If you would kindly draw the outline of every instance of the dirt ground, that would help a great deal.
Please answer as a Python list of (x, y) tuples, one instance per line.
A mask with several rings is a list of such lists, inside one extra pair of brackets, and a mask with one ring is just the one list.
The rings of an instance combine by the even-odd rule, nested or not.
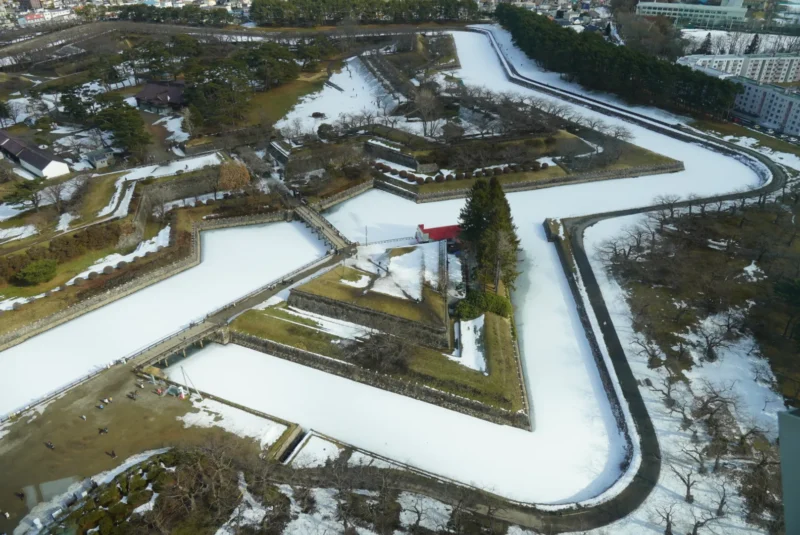
[(175, 154), (170, 151), (171, 142), (166, 139), (170, 134), (164, 126), (152, 124), (163, 118), (165, 118), (154, 113), (139, 111), (142, 117), (147, 131), (152, 136), (152, 141), (148, 147), (148, 156), (153, 156), (156, 161), (164, 161), (175, 157)]
[[(169, 446), (197, 444), (227, 434), (219, 428), (185, 428), (176, 417), (192, 411), (191, 402), (168, 396), (160, 397), (154, 393), (152, 385), (145, 385), (144, 390), (136, 387), (137, 378), (128, 366), (118, 366), (111, 369), (49, 404), (41, 415), (31, 412), (12, 424), (0, 428), (0, 512), (10, 512), (9, 520), (0, 515), (0, 533), (11, 532), (28, 511), (27, 498), (20, 499), (15, 493), (40, 496), (53, 487), (46, 483), (73, 477), (79, 480), (117, 466), (130, 456), (144, 451)], [(101, 410), (97, 406), (102, 398), (112, 397), (114, 401)], [(139, 399), (134, 401), (127, 397), (127, 393), (139, 389)], [(257, 452), (258, 445), (252, 439), (242, 439), (248, 442)], [(44, 445), (50, 440), (56, 448), (52, 451)], [(99, 429), (108, 427), (108, 434), (99, 435)], [(115, 460), (108, 454), (113, 450), (117, 455)]]

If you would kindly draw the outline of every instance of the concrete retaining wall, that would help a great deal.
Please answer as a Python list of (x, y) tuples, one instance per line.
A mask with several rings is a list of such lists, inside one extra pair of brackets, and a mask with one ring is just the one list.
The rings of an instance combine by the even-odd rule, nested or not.
[(408, 337), (413, 337), (417, 343), (437, 348), (448, 349), (450, 344), (448, 328), (443, 325), (439, 327), (421, 323), (360, 306), (293, 289), (289, 296), (288, 305), (325, 316), (341, 319), (399, 336)]
[(421, 384), (393, 378), (345, 362), (242, 333), (231, 332), (231, 342), (252, 349), (369, 385), (416, 399), (499, 424), (530, 430), (530, 421), (527, 415), (521, 412), (515, 413), (481, 403), (477, 401), (447, 393)]
[(365, 142), (366, 151), (373, 157), (385, 160), (406, 167), (413, 169), (417, 169), (418, 162), (413, 156), (378, 145)]
[[(679, 172), (684, 170), (684, 162), (674, 162), (676, 163), (651, 166), (632, 167), (625, 169), (589, 172), (548, 179), (504, 184), (503, 189), (506, 193), (540, 189), (558, 185), (577, 184), (591, 182), (659, 174)], [(466, 197), (469, 188), (433, 193), (416, 193), (416, 202), (420, 203), (429, 202), (435, 202)]]
[(371, 179), (363, 183), (362, 183), (329, 197), (325, 198), (312, 206), (313, 209), (319, 212), (345, 201), (373, 188), (375, 180)]

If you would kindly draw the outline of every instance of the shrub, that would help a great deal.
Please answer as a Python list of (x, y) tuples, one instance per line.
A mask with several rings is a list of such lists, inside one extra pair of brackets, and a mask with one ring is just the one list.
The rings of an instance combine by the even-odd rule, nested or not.
[(390, 174), (394, 176), (397, 176), (399, 173), (397, 169), (392, 168), (390, 171)]
[(99, 523), (99, 535), (111, 535), (114, 529), (114, 522), (110, 516), (104, 516)]
[(134, 508), (149, 502), (153, 494), (152, 490), (142, 490), (137, 492), (131, 493), (128, 497), (127, 503)]
[(402, 169), (399, 173), (399, 176), (402, 178), (407, 178), (408, 176), (408, 175), (407, 171), (403, 170)]
[(545, 162), (541, 164), (541, 169), (544, 170), (548, 169), (549, 168), (549, 164)]
[(456, 178), (457, 180), (461, 180), (465, 179), (465, 175), (463, 172), (459, 172), (458, 174), (457, 172)]
[(448, 174), (446, 178), (446, 180), (450, 181), (455, 180), (455, 176), (452, 174)]
[(474, 291), (469, 291), (466, 298), (458, 303), (455, 310), (455, 314), (459, 319), (469, 320), (477, 317), (486, 312), (490, 312), (507, 318), (511, 315), (513, 308), (509, 299), (503, 296), (494, 293)]
[(90, 529), (97, 527), (102, 519), (107, 516), (105, 510), (94, 510), (83, 516), (79, 519), (78, 524), (80, 529), (83, 534)]
[(544, 141), (545, 144), (548, 145), (552, 145), (556, 143), (557, 141), (557, 139), (556, 138), (552, 136), (548, 136)]
[(125, 503), (119, 502), (112, 506), (108, 510), (108, 514), (111, 518), (114, 524), (119, 524), (125, 521), (130, 515), (134, 507), (129, 503)]
[(416, 179), (416, 183), (419, 185), (421, 185), (425, 183), (425, 179), (421, 177), (417, 177)]
[(147, 486), (147, 480), (140, 474), (136, 474), (131, 477), (129, 484), (129, 492), (133, 493), (139, 491), (143, 489)]
[(57, 262), (51, 259), (35, 260), (28, 264), (17, 274), (16, 279), (20, 284), (27, 285), (34, 285), (49, 281), (55, 276), (57, 267)]
[(503, 168), (502, 170), (503, 174), (509, 174), (511, 172), (511, 168), (507, 166), (508, 167)]
[(247, 186), (250, 182), (250, 175), (246, 167), (242, 164), (231, 162), (220, 164), (219, 171), (218, 188), (224, 190), (232, 190), (241, 189)]
[(431, 183), (433, 182), (433, 178), (429, 176), (425, 178), (425, 183)]
[(97, 501), (99, 505), (104, 507), (108, 507), (119, 502), (121, 498), (121, 494), (118, 488), (114, 483), (106, 489), (101, 493), (97, 496)]
[(502, 175), (503, 171), (501, 168), (497, 167), (498, 168), (494, 168), (493, 173), (496, 176)]
[[(171, 472), (163, 471), (156, 479), (153, 484), (153, 490), (160, 493), (169, 487), (175, 484), (175, 478)], [(170, 465), (165, 462), (165, 465), (169, 466)]]
[(48, 250), (43, 247), (39, 246), (33, 246), (28, 249), (26, 253), (30, 261), (36, 261), (45, 259), (49, 258)]
[(540, 170), (541, 168), (541, 163), (537, 161), (532, 163), (532, 171), (534, 171), (535, 172)]
[(376, 333), (359, 343), (349, 346), (349, 358), (358, 365), (384, 373), (402, 372), (408, 369), (408, 365), (413, 354), (413, 348), (406, 339), (382, 333)]
[(410, 182), (414, 182), (418, 181), (418, 177), (417, 176), (412, 174), (408, 174), (407, 179)]
[(441, 183), (445, 181), (445, 177), (442, 175), (438, 175), (434, 178), (437, 183)]

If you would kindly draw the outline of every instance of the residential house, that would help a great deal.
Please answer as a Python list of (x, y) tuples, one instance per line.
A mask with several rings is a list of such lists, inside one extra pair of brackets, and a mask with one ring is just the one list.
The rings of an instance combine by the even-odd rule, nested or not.
[(113, 151), (106, 149), (100, 149), (88, 153), (86, 156), (92, 166), (96, 169), (106, 168), (113, 163), (114, 159)]
[(169, 82), (151, 82), (145, 85), (143, 89), (138, 93), (135, 96), (139, 109), (152, 112), (161, 115), (168, 115), (172, 113), (177, 112), (186, 105), (184, 94), (186, 84), (182, 81), (171, 81)]
[(11, 160), (19, 164), (22, 168), (39, 177), (50, 178), (58, 177), (70, 173), (68, 165), (63, 161), (38, 149), (29, 148), (24, 142), (10, 136), (7, 132), (0, 130), (0, 152)]

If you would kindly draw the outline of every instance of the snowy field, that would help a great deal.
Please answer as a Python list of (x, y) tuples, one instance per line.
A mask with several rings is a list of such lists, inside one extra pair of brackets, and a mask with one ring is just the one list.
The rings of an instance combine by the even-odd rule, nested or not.
[[(398, 250), (404, 248), (395, 244), (389, 249), (386, 244), (359, 246), (355, 256), (346, 260), (345, 264), (373, 274), (378, 277), (369, 290), (403, 299), (422, 300), (422, 288), (424, 283), (436, 288), (438, 284), (439, 254), (439, 242), (418, 245), (414, 242), (411, 247), (406, 246), (409, 250), (400, 254)], [(357, 281), (341, 281), (345, 284), (356, 287), (367, 287), (369, 282), (369, 277), (365, 275)]]
[(285, 425), (255, 415), (237, 408), (209, 399), (201, 399), (194, 394), (191, 399), (193, 407), (199, 410), (176, 418), (184, 422), (184, 427), (219, 427), (239, 436), (253, 439), (257, 441), (262, 449), (266, 449), (276, 442), (287, 429)]
[[(202, 233), (202, 263), (198, 266), (33, 338), (0, 354), (0, 365), (13, 373), (0, 374), (0, 415), (11, 412), (41, 396), (156, 341), (230, 301), (272, 280), (325, 254), (325, 246), (300, 223), (276, 223), (272, 224), (212, 231)], [(281, 262), (275, 262), (279, 251)]]
[[(623, 124), (631, 130), (638, 145), (684, 161), (687, 171), (673, 174), (576, 185), (510, 194), (509, 200), (522, 243), (521, 272), (513, 298), (517, 309), (516, 318), (536, 427), (533, 433), (490, 423), (236, 346), (210, 346), (182, 363), (198, 388), (297, 423), (367, 450), (516, 499), (544, 504), (561, 504), (592, 499), (610, 487), (620, 476), (619, 465), (624, 455), (624, 442), (617, 430), (554, 248), (546, 242), (541, 224), (545, 217), (562, 217), (646, 205), (658, 194), (708, 195), (756, 185), (759, 178), (747, 167), (737, 161), (602, 115), (608, 124)], [(0, 355), (8, 367), (19, 371), (0, 378), (0, 413), (61, 384), (78, 373), (118, 357), (152, 341), (214, 307), (321, 254), (323, 247), (309, 239), (299, 225), (284, 225), (221, 231), (205, 236), (207, 262), (186, 273), (35, 338)], [(434, 226), (455, 224), (463, 200), (418, 205), (381, 191), (371, 191), (336, 207), (327, 217), (351, 240), (361, 240), (366, 226), (372, 241), (413, 235), (418, 223)], [(453, 73), (468, 84), (487, 85), (495, 91), (530, 92), (507, 81), (486, 36), (456, 32), (454, 36), (463, 68)], [(253, 245), (272, 239), (264, 229), (292, 229), (269, 252)], [(308, 395), (295, 396), (300, 384)], [(222, 362), (228, 372), (220, 376)], [(99, 348), (114, 347), (112, 354)]]
[[(214, 347), (183, 362), (199, 388), (279, 416), (382, 455), (492, 490), (510, 498), (546, 504), (560, 504), (591, 499), (606, 490), (619, 478), (619, 463), (624, 455), (624, 441), (618, 432), (577, 317), (574, 303), (553, 247), (546, 242), (541, 224), (546, 217), (564, 217), (646, 205), (658, 194), (707, 195), (759, 184), (756, 174), (737, 161), (603, 115), (608, 124), (624, 124), (632, 131), (637, 145), (685, 161), (686, 171), (674, 174), (552, 188), (508, 195), (524, 250), (514, 301), (518, 311), (516, 317), (536, 427), (534, 434), (495, 425), (256, 353), (238, 346)], [(463, 200), (418, 205), (380, 191), (372, 191), (333, 208), (327, 218), (351, 240), (363, 240), (365, 226), (372, 241), (410, 236), (419, 222), (430, 226), (455, 224)], [(454, 34), (463, 69), (453, 73), (469, 84), (486, 85), (496, 91), (528, 92), (507, 81), (485, 36), (458, 32)], [(308, 392), (324, 392), (324, 398), (287, 401), (295, 384), (315, 385)], [(229, 367), (247, 371), (223, 381), (218, 376), (216, 363), (224, 359)], [(496, 444), (503, 444), (503, 457), (492, 455)], [(388, 416), (394, 425), (383, 425)], [(581, 108), (585, 116), (594, 113)]]
[[(286, 128), (297, 129), (303, 132), (314, 131), (323, 123), (333, 123), (341, 114), (355, 114), (367, 109), (374, 112), (383, 108), (391, 109), (397, 103), (387, 96), (379, 82), (367, 70), (358, 58), (351, 58), (345, 62), (343, 69), (331, 77), (330, 82), (345, 90), (341, 91), (327, 84), (321, 91), (307, 96), (276, 124), (276, 128)], [(327, 117), (318, 119), (311, 116), (316, 112), (323, 113)]]
[(128, 207), (133, 191), (132, 185), (126, 193), (122, 203), (117, 207), (119, 199), (126, 181), (137, 181), (149, 178), (157, 178), (175, 175), (178, 171), (186, 173), (208, 167), (219, 166), (223, 159), (216, 153), (175, 161), (160, 165), (149, 165), (132, 169), (116, 181), (115, 192), (107, 205), (97, 213), (98, 217), (104, 217), (114, 212), (114, 217), (124, 217), (127, 213)]

